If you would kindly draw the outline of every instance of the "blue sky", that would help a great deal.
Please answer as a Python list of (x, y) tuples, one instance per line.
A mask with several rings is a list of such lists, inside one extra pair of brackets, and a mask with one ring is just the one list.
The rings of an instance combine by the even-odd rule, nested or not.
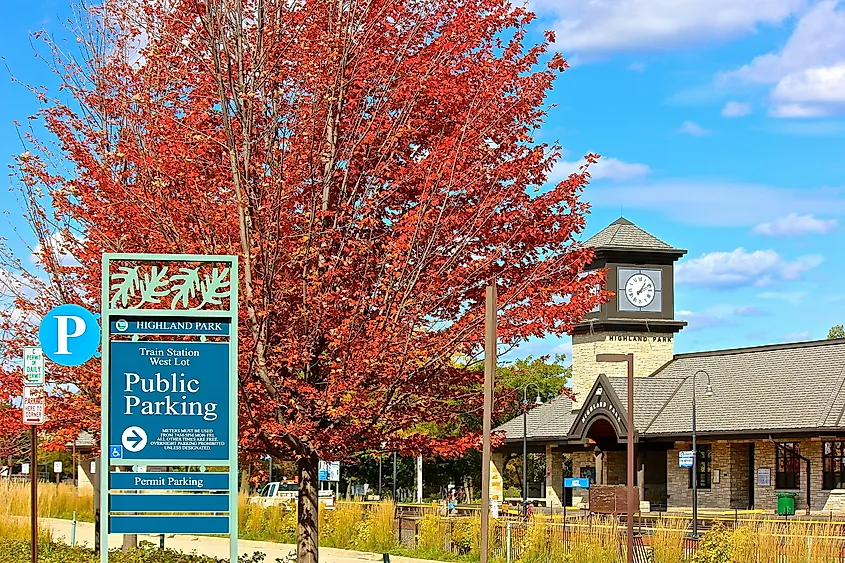
[[(575, 168), (582, 155), (593, 150), (605, 156), (585, 194), (595, 207), (588, 221), (588, 237), (622, 215), (644, 229), (689, 253), (679, 264), (676, 288), (676, 316), (690, 323), (676, 338), (676, 353), (825, 338), (831, 325), (845, 322), (842, 254), (845, 189), (845, 2), (786, 0), (535, 0), (531, 5), (540, 16), (536, 26), (557, 31), (556, 47), (573, 65), (557, 83), (550, 100), (558, 104), (542, 134), (545, 140), (559, 140), (569, 153), (557, 170), (561, 176)], [(519, 355), (570, 351), (569, 339), (547, 339), (522, 346)]]
[[(558, 104), (540, 135), (543, 140), (559, 140), (568, 152), (555, 171), (558, 178), (575, 169), (582, 154), (596, 151), (604, 156), (586, 193), (595, 208), (588, 220), (588, 237), (622, 215), (662, 239), (689, 252), (679, 267), (676, 295), (676, 316), (691, 323), (676, 339), (676, 352), (736, 347), (825, 337), (830, 326), (844, 322), (845, 290), (841, 280), (845, 270), (839, 257), (845, 222), (845, 0), (532, 0), (530, 6), (539, 14), (533, 30), (556, 29), (556, 47), (574, 65), (558, 81), (549, 101)], [(12, 73), (27, 83), (52, 84), (55, 80), (33, 56), (28, 33), (43, 28), (63, 36), (62, 20), (71, 14), (67, 0), (35, 1), (6, 5), (0, 51)], [(23, 120), (37, 108), (31, 95), (7, 79), (0, 82), (0, 153), (5, 163), (21, 149), (11, 120)], [(550, 338), (522, 346), (518, 355), (569, 352), (569, 339)], [(2, 191), (0, 209), (18, 209), (8, 192)], [(14, 237), (4, 223), (2, 236)]]

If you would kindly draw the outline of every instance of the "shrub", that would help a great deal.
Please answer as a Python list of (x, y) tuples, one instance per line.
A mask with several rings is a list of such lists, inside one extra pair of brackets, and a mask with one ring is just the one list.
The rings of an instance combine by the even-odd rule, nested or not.
[(732, 563), (731, 550), (731, 546), (732, 532), (720, 523), (716, 523), (710, 530), (705, 533), (701, 540), (699, 540), (699, 544), (692, 559), (692, 563)]
[[(143, 547), (123, 552), (118, 549), (110, 551), (109, 558), (109, 563), (228, 563), (228, 558), (224, 559), (214, 557), (192, 554), (186, 554), (168, 549), (162, 550), (155, 547)], [(49, 542), (40, 542), (39, 547), (39, 563), (99, 563), (99, 556), (91, 549), (80, 547), (71, 547), (66, 545)], [(28, 541), (14, 540), (4, 537), (0, 537), (0, 560), (4, 563), (30, 563), (30, 547)], [(264, 563), (266, 558), (264, 554), (256, 553), (239, 557), (239, 563)]]

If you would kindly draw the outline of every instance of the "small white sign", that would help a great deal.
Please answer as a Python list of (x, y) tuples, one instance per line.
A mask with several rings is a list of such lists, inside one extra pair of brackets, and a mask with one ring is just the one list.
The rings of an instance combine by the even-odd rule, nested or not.
[(695, 452), (690, 450), (691, 451), (679, 451), (679, 468), (692, 468), (694, 464)]
[(24, 359), (23, 363), (24, 375), (24, 386), (44, 386), (45, 380), (44, 361), (41, 347), (27, 346), (24, 349)]
[(30, 470), (30, 464), (28, 463), (22, 463), (21, 468), (21, 473), (24, 474), (29, 474)]
[(768, 468), (758, 468), (757, 473), (757, 486), (771, 486), (771, 470)]
[(22, 406), (23, 420), (23, 424), (28, 425), (40, 425), (44, 424), (46, 420), (45, 407), (45, 399), (42, 387), (25, 386)]
[(91, 474), (95, 474), (97, 469), (97, 463), (96, 461), (92, 461), (91, 460), (89, 469)]
[(61, 473), (63, 469), (63, 465), (61, 461), (55, 461), (53, 464), (53, 472), (56, 473)]

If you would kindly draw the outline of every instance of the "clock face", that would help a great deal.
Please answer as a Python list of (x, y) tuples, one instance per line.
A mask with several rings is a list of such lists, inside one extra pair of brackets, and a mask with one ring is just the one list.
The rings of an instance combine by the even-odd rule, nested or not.
[(625, 293), (631, 304), (640, 307), (645, 307), (652, 303), (655, 297), (655, 283), (648, 275), (641, 273), (637, 273), (629, 277), (625, 285)]

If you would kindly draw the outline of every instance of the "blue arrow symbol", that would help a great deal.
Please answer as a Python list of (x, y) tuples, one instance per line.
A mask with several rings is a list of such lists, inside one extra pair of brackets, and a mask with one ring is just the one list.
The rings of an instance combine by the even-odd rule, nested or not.
[(129, 445), (129, 446), (133, 448), (137, 446), (141, 442), (145, 439), (139, 434), (137, 430), (133, 429), (131, 433), (127, 436), (126, 441)]

